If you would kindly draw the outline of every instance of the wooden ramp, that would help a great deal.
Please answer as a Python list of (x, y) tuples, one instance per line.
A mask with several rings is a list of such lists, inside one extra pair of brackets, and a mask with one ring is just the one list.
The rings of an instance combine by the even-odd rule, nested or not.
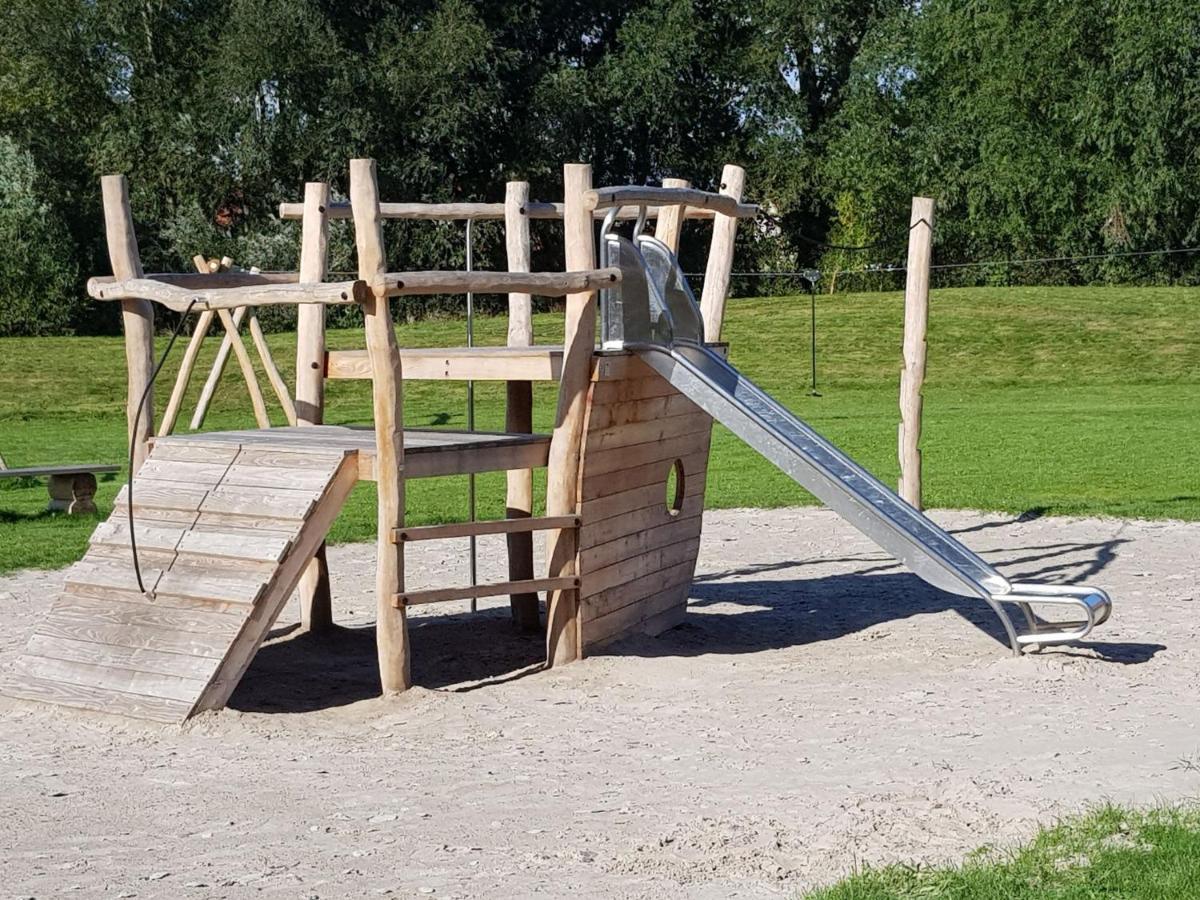
[(224, 705), (341, 508), (357, 477), (356, 452), (340, 448), (297, 450), (206, 441), (202, 437), (159, 440), (135, 477), (133, 499), (139, 560), (146, 594), (138, 590), (129, 542), (128, 487), (123, 489), (111, 519), (97, 528), (85, 557), (68, 571), (65, 587), (8, 675), (2, 691), (11, 696), (172, 723)]

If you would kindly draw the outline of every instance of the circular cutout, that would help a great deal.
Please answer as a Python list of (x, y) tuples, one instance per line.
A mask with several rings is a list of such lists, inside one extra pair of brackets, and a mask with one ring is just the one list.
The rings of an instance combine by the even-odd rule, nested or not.
[(681, 459), (676, 459), (672, 464), (666, 479), (665, 503), (668, 514), (672, 516), (678, 516), (682, 510), (685, 486), (685, 474)]

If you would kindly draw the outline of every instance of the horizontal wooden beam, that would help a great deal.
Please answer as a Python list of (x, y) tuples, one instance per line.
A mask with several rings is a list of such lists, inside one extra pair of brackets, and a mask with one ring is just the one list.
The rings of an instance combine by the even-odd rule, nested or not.
[[(385, 219), (397, 219), (435, 221), (504, 220), (504, 203), (475, 203), (380, 203), (380, 216)], [(530, 219), (549, 220), (562, 220), (564, 204), (535, 201), (526, 205), (525, 213)], [(303, 202), (284, 202), (279, 205), (279, 217), (284, 220), (300, 220), (303, 215)], [(353, 217), (349, 202), (330, 203), (326, 210), (327, 217), (334, 220), (348, 220)], [(688, 207), (686, 218), (711, 219), (714, 214), (711, 209)], [(624, 219), (635, 219), (639, 208), (632, 206), (621, 210), (617, 217)], [(648, 218), (656, 218), (660, 211), (659, 206), (650, 206), (647, 211)], [(595, 217), (600, 218), (605, 214), (601, 210)]]
[(723, 215), (741, 218), (754, 218), (758, 213), (758, 206), (741, 203), (731, 196), (688, 188), (669, 188), (645, 186), (623, 186), (602, 188), (585, 192), (585, 206), (591, 210), (603, 210), (615, 207), (626, 207), (631, 205), (650, 204), (661, 206), (672, 206), (683, 205), (705, 209)]
[(495, 596), (557, 590), (576, 589), (580, 586), (580, 578), (572, 576), (489, 583), (457, 588), (438, 589), (396, 594), (393, 598), (393, 604), (396, 608), (430, 603)]
[(466, 293), (496, 294), (527, 293), (540, 296), (562, 296), (595, 290), (617, 284), (621, 279), (620, 269), (610, 268), (557, 273), (553, 272), (536, 273), (481, 271), (433, 271), (386, 273), (384, 288), (386, 296), (447, 294)]
[(558, 516), (554, 517), (530, 517), (445, 524), (441, 525), (397, 528), (392, 533), (392, 543), (410, 542), (494, 534), (510, 534), (581, 527), (581, 519), (577, 516)]
[[(121, 281), (108, 277), (92, 277), (87, 284), (88, 294), (96, 300), (113, 301), (139, 299), (151, 301), (178, 312), (184, 312), (191, 306), (194, 312), (255, 306), (311, 304), (344, 305), (361, 302), (369, 297), (365, 282), (355, 281), (332, 283), (281, 283), (273, 282), (229, 288), (185, 288), (156, 278), (140, 278)], [(203, 278), (217, 278), (216, 274)]]
[[(402, 371), (404, 380), (548, 381), (555, 381), (561, 376), (562, 346), (519, 347), (400, 348)], [(327, 351), (325, 358), (325, 377), (334, 380), (369, 380), (372, 376), (370, 359), (366, 350)]]

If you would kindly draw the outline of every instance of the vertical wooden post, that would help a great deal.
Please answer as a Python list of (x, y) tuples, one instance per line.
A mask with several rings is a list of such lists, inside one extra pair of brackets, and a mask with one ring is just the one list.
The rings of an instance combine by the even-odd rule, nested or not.
[[(203, 343), (215, 317), (214, 310), (205, 310), (199, 316), (180, 365), (176, 380), (157, 431), (158, 436), (166, 436), (173, 432), (189, 381)], [(193, 264), (199, 274), (212, 274), (207, 261), (202, 255), (197, 254), (193, 256)]]
[[(677, 254), (684, 220), (684, 206), (671, 206), (660, 209), (656, 224), (655, 237)], [(663, 178), (663, 188), (690, 188), (690, 182), (684, 179), (674, 178)]]
[[(574, 515), (577, 511), (577, 488), (586, 406), (595, 342), (596, 316), (596, 291), (568, 295), (566, 302), (565, 335), (556, 422), (550, 446), (547, 477), (547, 515)], [(583, 193), (592, 188), (592, 169), (588, 164), (569, 164), (564, 167), (564, 198), (565, 268), (569, 271), (592, 269), (595, 265), (595, 254), (593, 217), (584, 205)], [(581, 649), (578, 614), (578, 590), (568, 589), (549, 592), (547, 619), (547, 665), (552, 666), (574, 661), (580, 657)], [(571, 529), (548, 532), (547, 554), (550, 577), (568, 576), (576, 573), (577, 533)]]
[(922, 489), (920, 444), (922, 405), (922, 388), (925, 375), (929, 293), (935, 203), (932, 198), (914, 197), (912, 201), (908, 249), (903, 344), (903, 367), (901, 372), (899, 402), (901, 417), (899, 427), (900, 497), (918, 509), (922, 509)]
[[(133, 451), (133, 470), (139, 469), (148, 451), (148, 441), (154, 430), (153, 394), (151, 384), (153, 365), (154, 314), (152, 304), (146, 300), (122, 300), (121, 304), (127, 367), (127, 400), (126, 407), (128, 435)], [(118, 279), (140, 278), (143, 274), (130, 206), (127, 179), (122, 175), (112, 175), (101, 178), (102, 196), (108, 250), (113, 273)]]
[(372, 369), (373, 407), (377, 449), (376, 466), (378, 500), (377, 539), (377, 649), (383, 694), (405, 691), (411, 684), (410, 663), (405, 609), (394, 605), (395, 598), (403, 591), (404, 572), (402, 543), (392, 541), (393, 532), (404, 524), (403, 422), (401, 362), (384, 284), (386, 270), (375, 160), (355, 159), (350, 162), (350, 193), (356, 236), (359, 276), (372, 290), (372, 298), (363, 304), (367, 345)]
[[(737, 217), (714, 215), (713, 230), (702, 293), (701, 308), (706, 341), (716, 341), (720, 339), (727, 296), (729, 291), (734, 254), (735, 241), (738, 222)], [(720, 192), (741, 201), (743, 195), (745, 176), (744, 169), (735, 165), (727, 165), (723, 168)]]
[[(301, 304), (298, 309), (295, 401), (297, 426), (322, 425), (324, 405), (325, 327), (326, 310), (321, 304)], [(330, 192), (328, 184), (312, 182), (305, 184), (299, 276), (301, 282), (322, 282), (327, 274), (328, 215)], [(325, 543), (323, 541), (303, 574), (297, 588), (300, 602), (302, 628), (312, 632), (327, 631), (332, 625), (331, 595)]]
[[(514, 181), (506, 185), (505, 217), (507, 260), (509, 272), (529, 272), (531, 267), (530, 222), (527, 210), (529, 199), (529, 183)], [(509, 381), (506, 385), (506, 432), (532, 433), (532, 383)], [(509, 294), (509, 313), (507, 345), (511, 347), (527, 347), (533, 344), (531, 295), (527, 293)], [(506, 516), (510, 518), (530, 517), (533, 507), (533, 470), (511, 470), (507, 472)], [(533, 545), (532, 532), (507, 535), (509, 579), (514, 582), (534, 578)], [(539, 626), (538, 594), (534, 593), (513, 594), (509, 599), (514, 623), (524, 631), (535, 631)]]

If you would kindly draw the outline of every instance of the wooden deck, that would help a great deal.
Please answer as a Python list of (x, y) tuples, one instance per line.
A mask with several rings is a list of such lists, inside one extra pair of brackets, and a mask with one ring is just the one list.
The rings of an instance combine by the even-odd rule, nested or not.
[[(548, 457), (550, 436), (488, 432), (470, 432), (430, 429), (406, 429), (404, 433), (406, 478), (416, 478), (544, 467)], [(364, 480), (375, 480), (375, 432), (370, 426), (345, 426), (325, 425), (174, 435), (155, 439), (156, 445), (173, 444), (257, 447), (296, 452), (319, 452), (340, 451), (357, 454), (359, 477)]]

